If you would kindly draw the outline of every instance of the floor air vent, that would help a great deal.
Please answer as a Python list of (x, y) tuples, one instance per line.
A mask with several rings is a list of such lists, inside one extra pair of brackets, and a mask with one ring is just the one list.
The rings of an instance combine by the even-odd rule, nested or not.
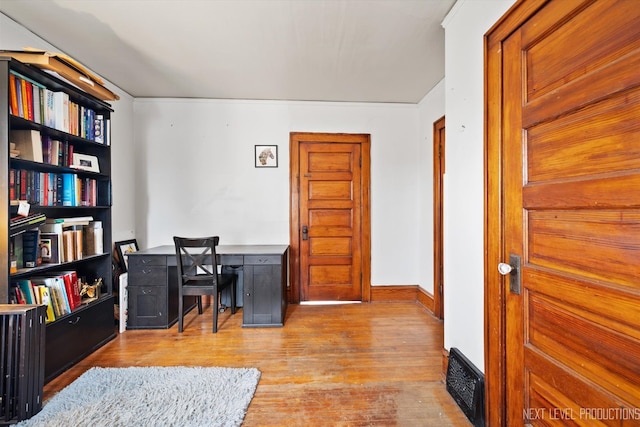
[(446, 389), (451, 395), (473, 425), (475, 427), (485, 427), (484, 412), (484, 375), (456, 348), (450, 348), (446, 380)]

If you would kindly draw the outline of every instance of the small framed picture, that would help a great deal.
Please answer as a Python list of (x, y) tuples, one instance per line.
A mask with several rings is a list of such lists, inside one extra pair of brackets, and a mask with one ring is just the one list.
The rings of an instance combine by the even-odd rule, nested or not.
[(255, 168), (278, 168), (278, 158), (277, 145), (255, 145)]
[(78, 153), (73, 153), (72, 163), (71, 167), (77, 169), (99, 173), (100, 172), (98, 160), (96, 156)]
[(128, 265), (127, 254), (139, 251), (137, 241), (135, 238), (130, 240), (120, 241), (114, 243), (115, 247), (117, 253), (120, 266), (122, 272), (126, 272), (128, 269)]

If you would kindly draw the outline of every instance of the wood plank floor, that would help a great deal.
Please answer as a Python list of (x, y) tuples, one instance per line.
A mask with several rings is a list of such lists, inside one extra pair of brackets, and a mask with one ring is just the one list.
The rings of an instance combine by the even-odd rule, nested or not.
[(445, 389), (442, 372), (443, 324), (418, 304), (401, 302), (321, 306), (289, 305), (285, 328), (242, 328), (242, 310), (232, 317), (229, 310), (220, 315), (218, 334), (211, 334), (211, 307), (205, 307), (204, 315), (198, 316), (195, 309), (186, 316), (184, 333), (178, 335), (177, 324), (168, 330), (129, 330), (52, 381), (45, 386), (45, 400), (63, 388), (92, 366), (116, 367), (137, 366), (201, 366), (256, 367), (263, 373), (244, 421), (244, 426), (466, 426), (471, 425)]

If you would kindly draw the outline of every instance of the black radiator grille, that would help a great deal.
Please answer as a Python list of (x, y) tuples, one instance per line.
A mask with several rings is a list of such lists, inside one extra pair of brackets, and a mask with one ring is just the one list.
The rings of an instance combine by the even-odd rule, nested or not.
[(484, 412), (484, 375), (456, 348), (450, 349), (446, 381), (446, 388), (455, 401), (475, 427), (485, 427)]

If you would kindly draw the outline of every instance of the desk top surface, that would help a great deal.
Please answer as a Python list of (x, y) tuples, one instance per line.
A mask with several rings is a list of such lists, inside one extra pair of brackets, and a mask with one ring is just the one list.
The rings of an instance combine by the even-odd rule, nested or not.
[[(219, 255), (283, 255), (288, 249), (289, 245), (220, 245), (216, 247), (216, 253)], [(175, 255), (175, 245), (161, 245), (132, 253), (128, 253), (127, 256), (148, 255)]]

